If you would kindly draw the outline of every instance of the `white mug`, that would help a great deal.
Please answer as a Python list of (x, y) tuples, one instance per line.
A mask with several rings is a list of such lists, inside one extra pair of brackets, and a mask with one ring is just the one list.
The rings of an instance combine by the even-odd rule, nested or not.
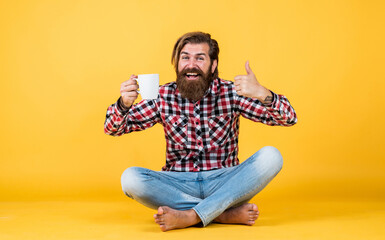
[(137, 80), (139, 84), (139, 92), (141, 95), (142, 99), (157, 99), (159, 91), (159, 74), (139, 74)]

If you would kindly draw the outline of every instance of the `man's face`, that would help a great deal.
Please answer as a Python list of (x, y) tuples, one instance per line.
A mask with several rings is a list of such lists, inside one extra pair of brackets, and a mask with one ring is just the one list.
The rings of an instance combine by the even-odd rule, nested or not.
[(181, 51), (178, 64), (177, 73), (177, 83), (178, 89), (182, 95), (182, 96), (191, 100), (196, 101), (203, 97), (205, 93), (209, 87), (212, 80), (212, 73), (214, 72), (217, 65), (217, 61), (215, 59), (212, 64), (209, 55), (209, 45), (206, 43), (197, 44), (193, 44), (187, 43)]

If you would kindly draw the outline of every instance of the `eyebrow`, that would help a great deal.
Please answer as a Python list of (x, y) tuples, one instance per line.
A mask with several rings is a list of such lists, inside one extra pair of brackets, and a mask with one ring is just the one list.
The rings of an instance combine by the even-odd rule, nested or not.
[[(190, 55), (190, 53), (182, 51), (181, 54), (181, 55), (184, 54)], [(206, 56), (206, 54), (204, 53), (198, 53), (194, 55), (201, 55)]]

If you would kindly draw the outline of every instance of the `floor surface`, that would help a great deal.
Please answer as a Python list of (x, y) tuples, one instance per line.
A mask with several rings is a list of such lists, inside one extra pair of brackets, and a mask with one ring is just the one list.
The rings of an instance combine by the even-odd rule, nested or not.
[(299, 201), (277, 199), (273, 200), (253, 201), (259, 206), (261, 215), (254, 226), (212, 224), (205, 228), (194, 227), (166, 232), (161, 232), (153, 220), (154, 210), (148, 209), (129, 199), (119, 201), (90, 201), (6, 202), (0, 202), (0, 240), (29, 239), (60, 239), (66, 240), (87, 239), (186, 239), (256, 239), (260, 240), (267, 239), (347, 239), (351, 240), (358, 239), (385, 239), (385, 202), (376, 200), (305, 200)]

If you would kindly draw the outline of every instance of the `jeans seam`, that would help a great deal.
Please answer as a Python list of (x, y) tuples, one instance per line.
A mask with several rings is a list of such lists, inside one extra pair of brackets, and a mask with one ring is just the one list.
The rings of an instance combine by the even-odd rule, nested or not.
[[(245, 196), (254, 191), (252, 190), (249, 191), (241, 196), (240, 196), (232, 201), (233, 202), (235, 202)], [(273, 175), (270, 177), (268, 181), (264, 181), (268, 183), (277, 176), (275, 175), (278, 175), (279, 171), (278, 171)], [(258, 187), (254, 188), (257, 189), (262, 185), (260, 184), (259, 183)]]
[[(253, 190), (251, 190), (245, 193), (240, 196), (239, 196), (231, 201), (227, 201), (229, 202), (225, 205), (230, 205), (230, 203), (234, 203), (245, 196), (253, 192)], [(278, 170), (274, 175), (271, 176), (271, 177), (267, 183), (271, 181), (279, 172)], [(250, 165), (251, 163), (251, 161), (249, 162), (246, 161), (242, 167), (246, 167), (246, 165)], [(253, 189), (258, 189), (261, 185), (260, 183), (257, 187)], [(238, 171), (239, 167), (238, 168), (233, 171)], [(231, 179), (227, 180), (230, 181), (231, 181)], [(227, 207), (225, 211), (228, 209)], [(215, 219), (214, 217), (213, 221)], [(241, 165), (237, 165), (239, 166)]]
[[(204, 217), (203, 216), (195, 207), (193, 208), (196, 213), (197, 211), (197, 213), (201, 220), (204, 226), (206, 226), (212, 221), (207, 222), (207, 219)], [(230, 172), (233, 174), (239, 171), (240, 167), (239, 166), (241, 165), (238, 165), (234, 167), (238, 167), (237, 168)], [(248, 194), (253, 191), (249, 191), (249, 192), (245, 194), (240, 197), (239, 196), (236, 200), (230, 201), (233, 202)], [(248, 162), (244, 162), (242, 167), (246, 167), (244, 166), (251, 164)], [(231, 181), (231, 179), (228, 179), (228, 181)], [(215, 219), (214, 217), (213, 221)]]

